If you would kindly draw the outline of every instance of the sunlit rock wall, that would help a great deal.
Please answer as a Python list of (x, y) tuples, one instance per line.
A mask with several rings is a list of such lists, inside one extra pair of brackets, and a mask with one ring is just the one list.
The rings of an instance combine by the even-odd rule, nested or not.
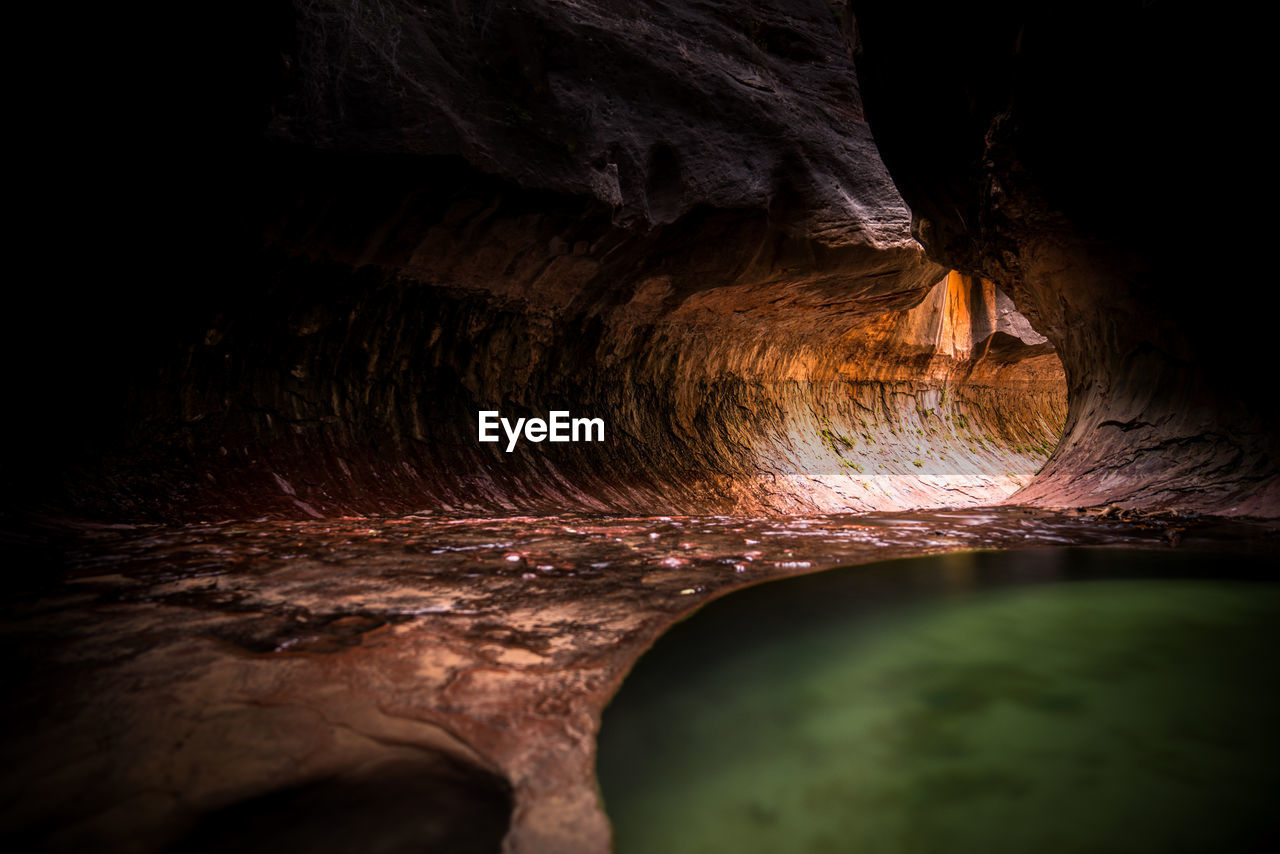
[[(186, 513), (258, 513), (317, 516), (363, 512), (552, 512), (569, 509), (640, 513), (805, 512), (991, 502), (1026, 484), (1057, 441), (1064, 415), (1061, 373), (1051, 349), (991, 286), (940, 272), (911, 248), (834, 247), (781, 232), (765, 211), (699, 211), (662, 228), (617, 227), (605, 207), (561, 194), (523, 190), (450, 161), (323, 159), (324, 187), (311, 187), (308, 170), (264, 209), (281, 212), (264, 226), (263, 285), (223, 300), (159, 385), (177, 400), (139, 399), (138, 407), (160, 412), (176, 404), (183, 416), (168, 444), (190, 450), (180, 490), (152, 469), (137, 484), (139, 507), (164, 500), (145, 489), (190, 495)], [(497, 409), (505, 418), (546, 417), (551, 409), (605, 419), (604, 443), (478, 443), (477, 412)], [(294, 168), (287, 159), (273, 166), (276, 178)]]

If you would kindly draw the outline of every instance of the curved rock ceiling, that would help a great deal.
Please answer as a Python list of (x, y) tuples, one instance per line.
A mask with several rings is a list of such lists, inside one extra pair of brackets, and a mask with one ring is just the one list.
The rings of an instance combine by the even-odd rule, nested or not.
[[(872, 143), (837, 10), (820, 3), (461, 4), (316, 2), (263, 18), (262, 74), (235, 80), (262, 105), (251, 132), (217, 156), (189, 164), (212, 185), (184, 201), (193, 225), (217, 218), (217, 227), (163, 248), (186, 257), (85, 308), (73, 377), (102, 399), (103, 422), (31, 460), (34, 493), (91, 515), (181, 520), (232, 516), (304, 518), (367, 512), (491, 512), (788, 513), (993, 503), (1026, 486), (1057, 443), (1066, 409), (1058, 359), (997, 288), (932, 264), (909, 233), (909, 216)], [(493, 409), (514, 420), (561, 410), (606, 421), (603, 444), (524, 445), (512, 453), (477, 442), (477, 412)], [(158, 325), (147, 320), (158, 305), (168, 317)]]
[[(1275, 401), (1236, 367), (1267, 363), (1265, 313), (1224, 314), (1199, 283), (1248, 276), (1240, 259), (1185, 238), (1186, 213), (1234, 198), (1234, 171), (1213, 184), (1169, 181), (1169, 165), (1223, 144), (1201, 124), (1165, 135), (1188, 93), (1207, 100), (1213, 82), (1166, 71), (1160, 40), (1183, 45), (1195, 26), (1163, 6), (1119, 14), (1086, 72), (1058, 74), (1091, 29), (1065, 7), (925, 15), (877, 3), (852, 15), (842, 2), (446, 3), (307, 1), (265, 5), (248, 21), (215, 16), (169, 77), (144, 90), (153, 124), (185, 142), (152, 152), (119, 142), (119, 187), (88, 197), (89, 212), (118, 195), (140, 204), (101, 215), (107, 237), (88, 282), (113, 269), (119, 284), (86, 287), (72, 299), (40, 287), (18, 294), (12, 346), (17, 398), (30, 401), (5, 478), (23, 503), (111, 518), (308, 517), (357, 512), (589, 509), (628, 512), (781, 512), (1011, 502), (1272, 515), (1277, 508)], [(525, 447), (510, 455), (475, 440), (478, 410), (535, 418), (557, 408), (606, 420), (605, 444)], [(1037, 336), (993, 330), (991, 313), (1025, 317)], [(1051, 347), (1065, 368), (1066, 412), (1053, 375)], [(974, 278), (940, 296), (947, 267)], [(873, 126), (866, 123), (853, 51), (856, 47)], [(972, 36), (963, 64), (952, 60), (958, 35)]]

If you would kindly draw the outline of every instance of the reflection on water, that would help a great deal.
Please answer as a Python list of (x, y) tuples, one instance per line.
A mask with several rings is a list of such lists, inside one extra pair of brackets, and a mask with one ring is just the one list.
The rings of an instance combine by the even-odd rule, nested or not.
[(1280, 587), (1270, 583), (1275, 559), (1087, 549), (957, 554), (880, 563), (763, 584), (720, 599), (662, 637), (637, 666), (604, 714), (597, 772), (619, 852), (1139, 852), (1275, 850), (1280, 784), (1280, 692), (1276, 692)]

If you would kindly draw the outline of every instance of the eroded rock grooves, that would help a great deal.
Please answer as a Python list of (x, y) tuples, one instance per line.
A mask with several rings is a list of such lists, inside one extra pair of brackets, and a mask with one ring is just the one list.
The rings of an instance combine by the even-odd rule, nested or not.
[[(386, 173), (357, 168), (310, 197), (270, 224), (269, 290), (213, 322), (165, 387), (178, 389), (196, 459), (191, 474), (206, 502), (266, 502), (241, 511), (316, 515), (417, 510), (484, 511), (775, 512), (882, 508), (997, 500), (1028, 479), (1055, 443), (1063, 415), (1059, 370), (1051, 351), (989, 287), (955, 278), (935, 285), (938, 272), (908, 248), (834, 247), (785, 236), (762, 213), (702, 211), (648, 232), (613, 227), (603, 209), (557, 195), (534, 194), (472, 175), (456, 162), (438, 167), (471, 179), (448, 184), (436, 170), (408, 185), (413, 166), (395, 160)], [(514, 452), (476, 441), (476, 412), (493, 408), (512, 418), (541, 416), (554, 408), (605, 418), (603, 445), (522, 445)], [(405, 198), (379, 199), (381, 180), (409, 190)]]
[[(276, 27), (276, 73), (257, 95), (266, 106), (258, 140), (227, 168), (226, 219), (242, 224), (238, 238), (217, 246), (211, 281), (184, 263), (196, 285), (163, 328), (124, 336), (145, 352), (112, 376), (117, 350), (109, 312), (92, 333), (113, 336), (73, 374), (100, 370), (92, 392), (118, 387), (103, 424), (74, 440), (66, 488), (54, 501), (94, 515), (190, 520), (266, 516), (304, 519), (353, 512), (808, 512), (943, 506), (1000, 500), (1028, 481), (1054, 446), (1065, 418), (1061, 381), (1050, 346), (989, 286), (953, 277), (926, 259), (907, 231), (908, 216), (873, 147), (833, 10), (820, 3), (418, 5), (302, 2)], [(527, 445), (511, 454), (476, 441), (476, 415), (482, 408), (513, 417), (545, 416), (552, 408), (605, 419), (607, 441), (600, 445)], [(38, 486), (48, 482), (46, 460), (32, 459)]]

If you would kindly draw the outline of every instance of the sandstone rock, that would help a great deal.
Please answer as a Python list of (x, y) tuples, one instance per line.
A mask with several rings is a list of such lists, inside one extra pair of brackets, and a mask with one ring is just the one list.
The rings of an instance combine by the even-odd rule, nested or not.
[[(603, 4), (363, 4), (300, 1), (275, 27), (277, 75), (257, 92), (267, 106), (263, 140), (242, 150), (229, 190), (243, 233), (213, 280), (196, 280), (164, 337), (146, 329), (144, 370), (103, 381), (122, 386), (115, 414), (72, 479), (71, 500), (84, 512), (190, 518), (269, 515), (302, 518), (359, 512), (454, 511), (810, 512), (994, 501), (1029, 479), (1053, 443), (1062, 415), (1054, 370), (1027, 373), (1019, 359), (1049, 353), (1003, 333), (1011, 316), (989, 287), (944, 277), (907, 234), (907, 214), (871, 143), (836, 17), (823, 3)], [(610, 441), (599, 447), (538, 445), (509, 455), (475, 440), (477, 410), (540, 418), (553, 408), (606, 419)]]
[(1057, 505), (1117, 504), (1223, 513), (1275, 515), (1280, 509), (1277, 399), (1256, 388), (1241, 366), (1269, 362), (1269, 322), (1255, 313), (1225, 319), (1224, 287), (1239, 305), (1254, 304), (1258, 271), (1234, 246), (1252, 242), (1253, 223), (1239, 223), (1244, 235), (1229, 237), (1213, 224), (1224, 211), (1242, 209), (1254, 180), (1250, 140), (1261, 138), (1237, 81), (1250, 78), (1251, 52), (1237, 47), (1232, 15), (1204, 15), (1168, 4), (990, 4), (974, 9), (941, 5), (923, 14), (917, 7), (854, 0), (859, 76), (880, 151), (915, 215), (914, 230), (936, 261), (995, 281), (1060, 354), (1068, 377), (1070, 402), (1065, 440), (1035, 483), (1013, 499)]
[(880, 163), (861, 115), (857, 84), (831, 9), (824, 2), (718, 0), (699, 4), (645, 0), (637, 3), (477, 2), (426, 5), (399, 0), (308, 0), (294, 4), (296, 19), (284, 53), (285, 83), (272, 102), (271, 136), (329, 150), (426, 155), (458, 154), (484, 173), (508, 177), (523, 187), (554, 190), (608, 205), (615, 223), (648, 227), (672, 223), (696, 207), (761, 209), (828, 244), (862, 243), (889, 248), (909, 246), (901, 202)]

